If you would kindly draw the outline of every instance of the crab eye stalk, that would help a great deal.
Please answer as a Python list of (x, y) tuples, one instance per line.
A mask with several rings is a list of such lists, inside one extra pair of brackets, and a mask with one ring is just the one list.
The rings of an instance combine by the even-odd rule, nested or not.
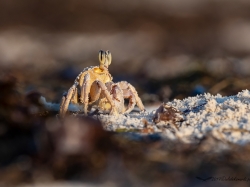
[(106, 56), (108, 64), (108, 66), (111, 64), (112, 58), (111, 52), (107, 50), (106, 52)]
[(104, 68), (105, 63), (106, 59), (106, 56), (104, 51), (100, 50), (99, 52), (99, 56), (100, 68), (101, 69), (103, 70)]

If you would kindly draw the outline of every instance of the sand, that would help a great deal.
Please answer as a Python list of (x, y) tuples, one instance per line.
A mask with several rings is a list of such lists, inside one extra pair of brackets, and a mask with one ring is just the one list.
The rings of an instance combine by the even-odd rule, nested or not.
[[(164, 103), (164, 105), (173, 107), (179, 111), (183, 120), (179, 122), (162, 121), (156, 124), (152, 121), (155, 115), (157, 107), (151, 111), (141, 113), (137, 112), (133, 112), (127, 115), (122, 114), (115, 116), (104, 114), (95, 115), (94, 117), (100, 119), (103, 123), (104, 129), (111, 131), (129, 131), (136, 132), (142, 135), (150, 133), (159, 133), (162, 138), (166, 138), (174, 140), (179, 140), (186, 143), (191, 143), (198, 142), (208, 135), (212, 135), (215, 138), (224, 142), (242, 145), (244, 145), (250, 142), (250, 93), (248, 90), (244, 90), (233, 96), (224, 97), (219, 94), (215, 95), (212, 95), (208, 93), (195, 96), (197, 97), (189, 97), (182, 100), (178, 100), (176, 99), (170, 102)], [(44, 99), (42, 101), (48, 110), (58, 110), (59, 105), (49, 103)], [(68, 110), (75, 112), (79, 110), (79, 106), (70, 105)], [(145, 128), (151, 130), (145, 132)]]

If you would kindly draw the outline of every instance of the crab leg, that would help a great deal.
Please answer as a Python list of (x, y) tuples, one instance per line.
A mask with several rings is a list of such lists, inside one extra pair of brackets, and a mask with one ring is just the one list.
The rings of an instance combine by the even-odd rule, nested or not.
[(110, 113), (116, 115), (117, 115), (117, 111), (116, 110), (115, 105), (109, 92), (107, 89), (107, 88), (102, 82), (98, 81), (96, 81), (97, 85), (101, 88), (105, 95), (108, 101), (110, 102), (112, 109)]
[(129, 98), (129, 103), (127, 109), (124, 113), (124, 114), (128, 114), (129, 113), (133, 110), (136, 103), (134, 94), (132, 94), (128, 97), (123, 97), (125, 98)]
[[(115, 107), (118, 113), (123, 113), (124, 111), (124, 97), (123, 92), (119, 85), (120, 84), (113, 84), (111, 87), (110, 92), (112, 99), (115, 105)], [(109, 89), (108, 86), (107, 88)]]
[(71, 99), (71, 103), (76, 104), (78, 103), (78, 98), (77, 87), (75, 91), (73, 94)]
[(135, 89), (132, 85), (128, 83), (128, 86), (131, 91), (133, 94), (135, 98), (137, 106), (138, 106), (141, 111), (145, 111), (145, 108), (141, 100), (138, 95), (136, 90)]
[(64, 110), (62, 110), (65, 103), (66, 97), (66, 95), (63, 95), (60, 105), (60, 107), (59, 114), (62, 115), (63, 111)]
[(90, 92), (91, 85), (90, 76), (91, 75), (87, 74), (84, 77), (84, 82), (81, 88), (81, 95), (80, 100), (84, 105), (84, 111), (85, 115), (87, 115), (87, 111), (89, 96), (88, 96)]
[(132, 85), (125, 81), (122, 81), (118, 83), (122, 90), (123, 90), (123, 94), (124, 98), (129, 98), (129, 104), (127, 110), (124, 112), (127, 113), (131, 112), (135, 105), (136, 103), (138, 107), (139, 107), (141, 111), (145, 111), (144, 105), (143, 105), (141, 100), (138, 95), (136, 90), (135, 89)]
[(77, 91), (76, 86), (76, 84), (74, 84), (69, 90), (66, 97), (64, 96), (63, 96), (60, 108), (60, 114), (63, 118), (68, 108), (70, 101), (71, 100), (74, 93), (75, 92)]

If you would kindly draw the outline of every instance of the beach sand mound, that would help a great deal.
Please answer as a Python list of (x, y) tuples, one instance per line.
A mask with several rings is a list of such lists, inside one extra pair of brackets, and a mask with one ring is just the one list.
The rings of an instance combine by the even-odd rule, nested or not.
[[(182, 118), (183, 119), (175, 122), (171, 121), (161, 121), (156, 124), (153, 121), (154, 116), (156, 115), (156, 111), (141, 113), (133, 113), (126, 115), (111, 116), (102, 114), (95, 117), (102, 121), (106, 130), (113, 131), (120, 131), (118, 130), (128, 131), (139, 130), (137, 131), (143, 134), (152, 133), (159, 133), (163, 137), (174, 140), (181, 140), (182, 142), (189, 143), (197, 142), (209, 135), (211, 135), (218, 140), (225, 142), (243, 145), (250, 142), (250, 93), (248, 90), (244, 90), (233, 96), (224, 97), (218, 94), (214, 96), (208, 93), (194, 97), (189, 97), (180, 101), (176, 99), (162, 105), (174, 108), (179, 111)], [(145, 131), (145, 128), (150, 129), (152, 131)]]

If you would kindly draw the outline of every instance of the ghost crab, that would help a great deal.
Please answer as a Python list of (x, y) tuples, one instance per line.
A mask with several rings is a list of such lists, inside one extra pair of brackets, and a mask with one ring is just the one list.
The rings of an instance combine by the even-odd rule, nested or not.
[[(143, 105), (134, 87), (130, 84), (124, 81), (116, 83), (111, 82), (113, 78), (107, 69), (111, 63), (112, 57), (109, 51), (105, 52), (101, 50), (99, 52), (99, 57), (100, 65), (85, 68), (77, 77), (74, 82), (72, 86), (68, 91), (62, 98), (60, 109), (60, 116), (64, 117), (68, 109), (69, 103), (78, 104), (83, 104), (83, 111), (86, 116), (88, 111), (88, 106), (94, 106), (97, 102), (96, 106), (104, 110), (109, 111), (110, 114), (116, 115), (119, 113), (129, 113), (134, 107), (136, 102), (141, 110), (145, 110)], [(127, 110), (124, 109), (124, 98), (129, 100), (129, 104)]]

